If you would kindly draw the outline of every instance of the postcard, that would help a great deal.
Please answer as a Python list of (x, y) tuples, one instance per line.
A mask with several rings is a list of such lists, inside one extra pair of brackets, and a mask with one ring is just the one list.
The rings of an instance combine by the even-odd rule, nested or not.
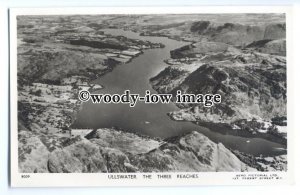
[(268, 185), (289, 184), (293, 183), (293, 152), (291, 148), (294, 128), (289, 125), (290, 110), (288, 106), (289, 67), (293, 66), (291, 59), (291, 23), (292, 15), (290, 7), (254, 7), (206, 7), (110, 7), (88, 8), (10, 8), (10, 84), (11, 138), (11, 183), (13, 187), (80, 186), (175, 186), (198, 185)]

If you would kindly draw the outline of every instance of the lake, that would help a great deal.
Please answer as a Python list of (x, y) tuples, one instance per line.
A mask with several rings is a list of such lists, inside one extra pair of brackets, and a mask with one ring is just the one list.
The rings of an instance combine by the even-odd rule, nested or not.
[[(204, 127), (199, 126), (191, 122), (173, 121), (167, 115), (168, 112), (178, 110), (174, 103), (164, 104), (147, 104), (138, 101), (135, 107), (131, 108), (128, 104), (92, 104), (90, 101), (83, 104), (82, 108), (79, 112), (76, 120), (71, 128), (107, 128), (116, 127), (128, 132), (163, 138), (171, 137), (192, 131), (197, 131), (205, 135), (216, 143), (220, 142), (228, 148), (234, 149), (257, 156), (261, 154), (266, 155), (273, 155), (286, 154), (286, 148), (284, 145), (260, 138), (256, 138), (244, 131), (242, 137), (239, 132), (234, 133), (220, 132), (213, 131)], [(144, 50), (144, 53), (135, 58), (129, 63), (120, 65), (114, 68), (112, 72), (106, 74), (92, 82), (105, 86), (97, 93), (119, 94), (123, 94), (125, 90), (130, 90), (131, 93), (138, 93), (143, 97), (146, 90), (150, 90), (151, 94), (158, 93), (150, 86), (149, 79), (157, 74), (167, 67), (163, 60), (170, 58), (170, 50), (189, 44), (190, 43), (173, 40), (163, 37), (157, 37), (141, 36), (137, 33), (116, 29), (104, 29), (105, 34), (120, 35), (130, 38), (149, 41), (158, 43), (162, 43), (167, 47), (154, 49)]]

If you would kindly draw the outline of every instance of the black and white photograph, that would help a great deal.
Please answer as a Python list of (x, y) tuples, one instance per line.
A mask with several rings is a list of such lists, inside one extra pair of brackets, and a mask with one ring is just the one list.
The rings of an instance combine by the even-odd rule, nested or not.
[(243, 180), (278, 180), (289, 171), (288, 150), (289, 136), (287, 108), (287, 55), (287, 28), (287, 12), (229, 12), (175, 12), (149, 13), (149, 11), (114, 13), (89, 11), (74, 13), (52, 11), (48, 11), (22, 14), (17, 11), (11, 15), (13, 34), (11, 61), (15, 64), (11, 68), (11, 127), (13, 158), (18, 162), (12, 162), (12, 172), (18, 173), (23, 178), (55, 174), (65, 175), (87, 173), (95, 175), (105, 174), (105, 180), (133, 180), (140, 174), (149, 174), (156, 181), (160, 179), (192, 179), (195, 184), (202, 174), (214, 174), (214, 178), (223, 173), (237, 174), (231, 180), (240, 179), (245, 174), (252, 173)]

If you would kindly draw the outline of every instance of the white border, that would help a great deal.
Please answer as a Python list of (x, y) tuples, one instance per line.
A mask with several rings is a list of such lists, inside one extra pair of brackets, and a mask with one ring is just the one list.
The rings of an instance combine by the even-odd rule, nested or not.
[[(284, 6), (213, 6), (203, 6), (199, 7), (110, 7), (88, 8), (16, 8), (10, 9), (10, 91), (11, 95), (10, 108), (11, 113), (10, 117), (11, 133), (11, 187), (38, 187), (55, 186), (59, 187), (68, 186), (162, 186), (185, 186), (208, 185), (268, 185), (289, 184), (293, 183), (294, 173), (293, 175), (294, 166), (293, 159), (294, 134), (292, 113), (293, 109), (291, 102), (295, 102), (291, 93), (295, 86), (292, 85), (292, 73), (294, 66), (292, 59), (292, 7)], [(288, 93), (287, 92), (288, 101), (288, 172), (275, 172), (275, 173), (283, 178), (282, 180), (241, 180), (237, 181), (232, 179), (239, 172), (198, 172), (200, 178), (196, 179), (176, 179), (176, 173), (169, 173), (173, 176), (173, 180), (160, 180), (156, 178), (157, 173), (149, 173), (154, 178), (151, 180), (142, 179), (143, 173), (136, 173), (138, 180), (111, 180), (107, 179), (107, 175), (117, 175), (110, 173), (71, 173), (65, 174), (43, 173), (36, 173), (30, 174), (30, 179), (21, 179), (22, 173), (18, 173), (18, 144), (17, 135), (18, 131), (17, 126), (17, 31), (16, 16), (21, 15), (82, 15), (105, 14), (194, 14), (216, 13), (286, 13), (287, 43), (287, 65)], [(268, 172), (269, 175), (273, 174), (274, 172)], [(253, 174), (251, 173), (240, 173), (243, 174)]]

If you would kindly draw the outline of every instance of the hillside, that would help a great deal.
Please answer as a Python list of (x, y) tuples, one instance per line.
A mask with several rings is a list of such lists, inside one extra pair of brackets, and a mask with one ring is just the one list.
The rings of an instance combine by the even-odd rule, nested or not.
[[(225, 129), (231, 128), (245, 130), (260, 137), (261, 136), (273, 140), (280, 138), (282, 143), (286, 143), (286, 106), (287, 102), (286, 93), (286, 54), (285, 25), (281, 24), (272, 24), (266, 25), (263, 29), (254, 26), (228, 23), (216, 25), (208, 21), (193, 22), (190, 28), (195, 41), (201, 36), (201, 41), (196, 41), (189, 45), (170, 51), (171, 59), (167, 59), (166, 62), (169, 66), (157, 75), (150, 79), (153, 88), (160, 93), (171, 93), (176, 94), (176, 90), (180, 90), (184, 93), (200, 94), (220, 94), (222, 97), (222, 103), (210, 108), (206, 108), (199, 105), (191, 104), (180, 104), (176, 105), (182, 110), (169, 113), (170, 117), (175, 120), (193, 121), (197, 124), (204, 126), (210, 126), (208, 123), (223, 124)], [(272, 136), (266, 136), (262, 134), (268, 134)]]
[[(255, 170), (242, 162), (229, 150), (222, 145), (214, 143), (204, 136), (196, 132), (192, 132), (185, 135), (164, 140), (155, 140), (146, 137), (142, 137), (129, 133), (120, 132), (113, 129), (99, 129), (91, 132), (84, 137), (84, 134), (65, 139), (55, 150), (49, 150), (49, 145), (45, 144), (46, 141), (28, 131), (20, 131), (19, 136), (21, 141), (28, 141), (22, 142), (20, 150), (22, 154), (20, 161), (20, 170), (23, 172), (115, 172), (155, 172), (188, 171), (246, 171)], [(116, 137), (116, 133), (119, 138), (111, 143), (111, 137)], [(139, 146), (147, 146), (145, 149)]]

